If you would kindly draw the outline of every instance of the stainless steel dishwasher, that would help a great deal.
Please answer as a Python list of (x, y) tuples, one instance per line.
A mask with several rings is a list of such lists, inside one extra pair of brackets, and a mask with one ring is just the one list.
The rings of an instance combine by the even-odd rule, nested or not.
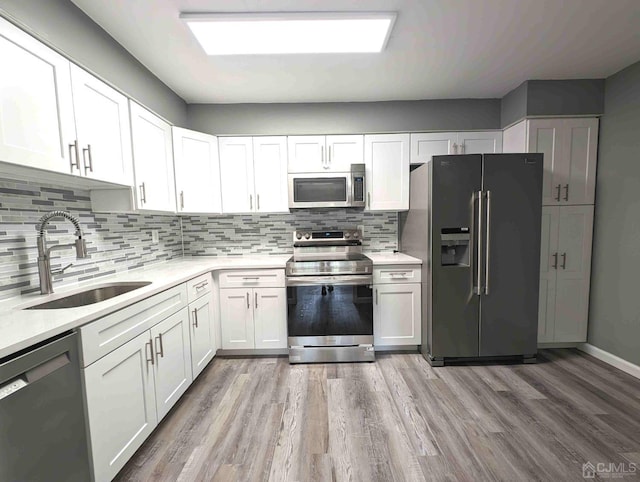
[(66, 333), (0, 360), (0, 481), (90, 481), (87, 441), (78, 355), (77, 334)]

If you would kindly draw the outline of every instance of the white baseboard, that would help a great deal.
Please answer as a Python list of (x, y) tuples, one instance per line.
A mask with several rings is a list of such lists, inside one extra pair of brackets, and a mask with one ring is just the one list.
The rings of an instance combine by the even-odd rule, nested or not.
[(634, 364), (615, 355), (608, 352), (588, 343), (582, 343), (576, 346), (577, 348), (582, 351), (633, 376), (640, 379), (640, 366)]

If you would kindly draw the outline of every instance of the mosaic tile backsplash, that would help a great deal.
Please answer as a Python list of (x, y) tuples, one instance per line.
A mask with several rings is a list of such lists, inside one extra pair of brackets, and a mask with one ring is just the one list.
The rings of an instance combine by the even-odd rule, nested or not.
[[(397, 249), (397, 212), (370, 213), (347, 209), (300, 210), (282, 214), (193, 216), (92, 213), (88, 191), (31, 182), (0, 179), (0, 299), (39, 291), (35, 226), (44, 213), (54, 210), (64, 210), (79, 218), (85, 236), (89, 258), (77, 260), (73, 248), (52, 252), (52, 268), (57, 269), (73, 263), (63, 274), (54, 275), (54, 287), (100, 277), (183, 256), (216, 256), (254, 254), (283, 254), (292, 252), (291, 232), (295, 229), (342, 229), (360, 225), (364, 227), (364, 249), (377, 252)], [(72, 243), (75, 238), (73, 225), (62, 218), (54, 218), (47, 227), (47, 245)], [(152, 243), (152, 230), (159, 230), (159, 244)]]
[[(75, 250), (71, 248), (53, 252), (51, 263), (53, 270), (74, 263), (63, 275), (54, 275), (54, 287), (75, 282), (99, 277), (183, 256), (180, 221), (177, 216), (115, 214), (92, 213), (88, 191), (0, 179), (0, 299), (38, 291), (39, 285), (37, 265), (36, 224), (42, 215), (51, 210), (65, 210), (79, 218), (87, 244), (88, 258), (76, 260)], [(75, 238), (72, 224), (61, 218), (54, 218), (47, 227), (47, 245), (72, 243)], [(159, 243), (152, 244), (152, 230), (159, 230)]]
[(213, 256), (255, 254), (275, 254), (292, 253), (292, 232), (296, 229), (324, 230), (341, 229), (362, 225), (364, 229), (363, 249), (367, 251), (391, 251), (397, 248), (397, 212), (380, 212), (372, 213), (350, 209), (315, 209), (313, 210), (296, 210), (289, 213), (256, 215), (188, 216), (182, 217), (184, 249), (186, 255), (208, 255)]

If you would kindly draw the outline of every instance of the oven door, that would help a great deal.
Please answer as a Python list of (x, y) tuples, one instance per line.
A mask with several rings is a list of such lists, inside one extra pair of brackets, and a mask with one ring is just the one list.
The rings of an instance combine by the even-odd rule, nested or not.
[(350, 173), (308, 173), (304, 174), (289, 174), (288, 178), (289, 188), (289, 208), (341, 207), (348, 207), (352, 206), (352, 179)]
[(290, 347), (345, 346), (373, 345), (373, 313), (372, 286), (373, 280), (371, 275), (337, 275), (333, 276), (303, 276), (287, 278), (288, 326), (288, 343)]

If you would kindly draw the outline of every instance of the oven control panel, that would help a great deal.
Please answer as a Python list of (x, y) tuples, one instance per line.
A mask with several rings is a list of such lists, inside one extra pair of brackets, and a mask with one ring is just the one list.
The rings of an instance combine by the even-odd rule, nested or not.
[(347, 229), (343, 230), (320, 230), (316, 231), (310, 230), (297, 230), (293, 232), (293, 238), (294, 246), (315, 245), (334, 245), (336, 246), (350, 244), (357, 245), (361, 245), (362, 234), (359, 229)]

